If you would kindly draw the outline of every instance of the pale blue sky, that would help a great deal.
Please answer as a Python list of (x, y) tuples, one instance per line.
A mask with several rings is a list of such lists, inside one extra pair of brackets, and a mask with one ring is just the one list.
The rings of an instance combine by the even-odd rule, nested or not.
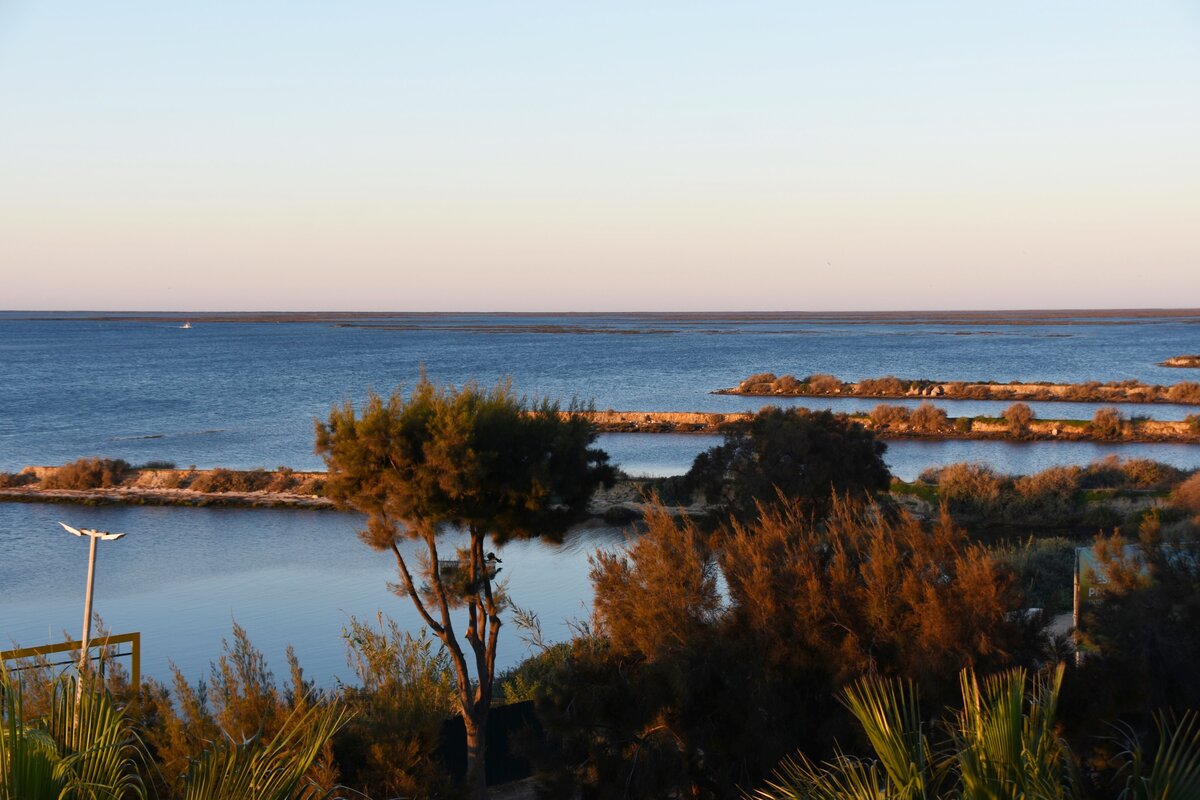
[(0, 2), (0, 308), (484, 310), (1035, 308), (1200, 305), (1200, 2), (601, 2), (68, 2)]

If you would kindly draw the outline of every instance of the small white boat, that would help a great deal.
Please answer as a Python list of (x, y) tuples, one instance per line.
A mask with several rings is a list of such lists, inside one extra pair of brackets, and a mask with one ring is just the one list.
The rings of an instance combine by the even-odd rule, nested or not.
[(180, 329), (192, 329), (192, 324), (191, 326), (190, 322), (185, 322), (181, 327), (180, 325)]

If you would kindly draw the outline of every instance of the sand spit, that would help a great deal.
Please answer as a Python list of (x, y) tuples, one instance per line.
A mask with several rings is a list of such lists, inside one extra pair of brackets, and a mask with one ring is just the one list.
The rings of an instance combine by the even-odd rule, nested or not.
[(1188, 355), (1182, 355), (1169, 358), (1162, 362), (1158, 362), (1158, 366), (1176, 368), (1200, 368), (1200, 354), (1190, 354)]

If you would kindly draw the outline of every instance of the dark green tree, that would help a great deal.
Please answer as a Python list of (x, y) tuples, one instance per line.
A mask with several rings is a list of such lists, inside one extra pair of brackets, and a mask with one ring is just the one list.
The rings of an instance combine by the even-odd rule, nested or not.
[(756, 516), (758, 503), (773, 504), (780, 496), (805, 503), (815, 516), (827, 515), (834, 495), (861, 495), (887, 488), (891, 477), (882, 458), (886, 446), (860, 424), (827, 411), (811, 412), (806, 409), (767, 407), (744, 425), (727, 433), (723, 444), (698, 455), (683, 482), (688, 489), (703, 491), (708, 501), (718, 503), (736, 518), (747, 520)]
[[(514, 395), (507, 381), (488, 391), (472, 383), (459, 389), (435, 384), (423, 377), (407, 397), (398, 390), (386, 400), (372, 392), (359, 414), (350, 403), (333, 409), (327, 422), (316, 422), (316, 451), (324, 458), (329, 472), (326, 494), (340, 506), (367, 514), (367, 525), (360, 537), (373, 548), (393, 553), (399, 574), (397, 594), (407, 595), (430, 630), (441, 640), (450, 656), (468, 743), (468, 778), (473, 796), (482, 798), (486, 791), (484, 764), (488, 712), (492, 702), (496, 653), (504, 600), (494, 583), (494, 556), (485, 552), (488, 538), (498, 545), (514, 538), (560, 539), (569, 525), (581, 518), (596, 487), (611, 483), (614, 474), (603, 451), (593, 448), (595, 431), (574, 405), (566, 412), (547, 400), (532, 405)], [(443, 559), (438, 546), (440, 535), (453, 527), (468, 533), (470, 543), (452, 560)], [(417, 576), (398, 543), (406, 537), (424, 543), (425, 554)], [(466, 627), (458, 634), (451, 611), (466, 607)]]

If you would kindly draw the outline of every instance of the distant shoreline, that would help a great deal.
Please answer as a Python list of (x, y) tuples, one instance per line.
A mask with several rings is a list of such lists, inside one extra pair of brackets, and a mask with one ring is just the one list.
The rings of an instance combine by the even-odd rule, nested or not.
[[(397, 320), (445, 320), (457, 317), (483, 317), (516, 321), (527, 318), (549, 317), (649, 320), (664, 323), (724, 322), (868, 325), (873, 324), (913, 325), (919, 324), (1023, 326), (1027, 325), (1148, 324), (1167, 321), (1200, 323), (1200, 308), (1174, 309), (1090, 309), (855, 311), (828, 312), (810, 311), (520, 311), (485, 312), (481, 311), (305, 311), (286, 312), (264, 311), (68, 311), (18, 310), (0, 311), (4, 319), (27, 321), (51, 321), (240, 323), (348, 323), (354, 327), (376, 328), (370, 321)], [(452, 326), (434, 325), (440, 329)]]

